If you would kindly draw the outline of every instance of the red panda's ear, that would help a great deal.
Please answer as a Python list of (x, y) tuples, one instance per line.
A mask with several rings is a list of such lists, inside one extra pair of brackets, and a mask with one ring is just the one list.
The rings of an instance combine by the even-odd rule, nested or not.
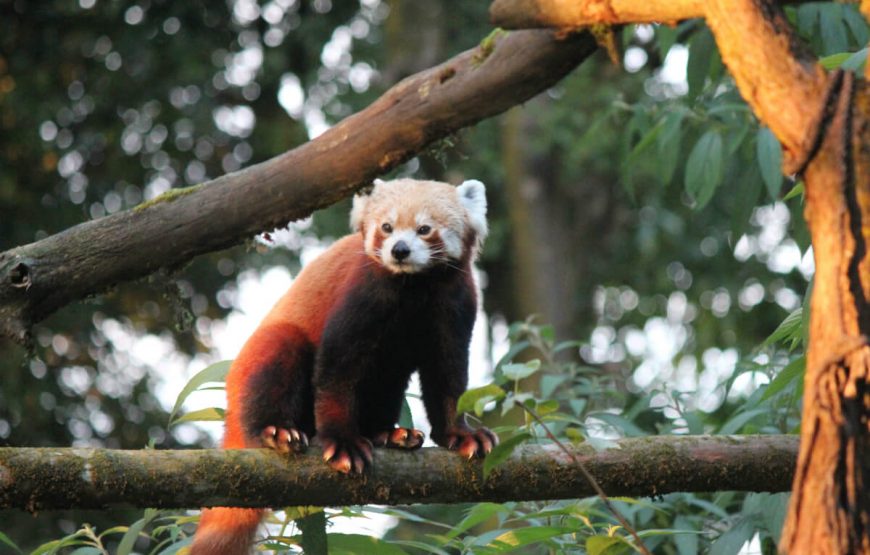
[(363, 189), (354, 196), (353, 200), (353, 204), (350, 217), (350, 226), (353, 231), (362, 232), (364, 225), (364, 215), (366, 207), (371, 195), (376, 187), (384, 181), (375, 178), (373, 188)]
[(477, 235), (479, 240), (484, 239), (488, 232), (488, 227), (486, 218), (487, 208), (487, 203), (484, 184), (478, 180), (468, 180), (456, 187), (460, 202), (467, 212), (469, 216), (469, 223)]

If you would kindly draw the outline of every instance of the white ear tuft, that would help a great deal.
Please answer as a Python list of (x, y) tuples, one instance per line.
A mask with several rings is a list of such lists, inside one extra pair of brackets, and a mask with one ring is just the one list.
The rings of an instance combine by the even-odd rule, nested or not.
[(485, 186), (480, 180), (467, 180), (457, 187), (460, 202), (467, 211), (472, 229), (477, 233), (479, 241), (485, 238), (488, 232), (488, 227), (486, 218), (487, 208), (487, 203), (485, 193)]
[(369, 194), (356, 194), (353, 199), (353, 204), (350, 216), (350, 226), (353, 231), (361, 231), (363, 215), (370, 196)]

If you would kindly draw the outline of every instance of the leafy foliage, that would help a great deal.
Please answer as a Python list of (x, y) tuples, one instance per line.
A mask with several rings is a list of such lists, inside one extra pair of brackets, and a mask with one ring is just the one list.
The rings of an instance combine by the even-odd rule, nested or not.
[[(469, 393), (462, 406), (497, 426), (504, 442), (484, 463), (489, 472), (523, 441), (548, 441), (520, 405), (535, 410), (560, 440), (606, 446), (612, 437), (666, 433), (759, 433), (796, 431), (803, 372), (807, 309), (800, 310), (811, 268), (780, 262), (788, 252), (809, 260), (798, 182), (782, 200), (781, 152), (768, 130), (760, 129), (725, 71), (708, 29), (698, 20), (676, 25), (626, 29), (626, 51), (645, 60), (626, 74), (593, 59), (552, 90), (503, 118), (484, 122), (411, 161), (396, 174), (452, 180), (474, 175), (489, 185), (492, 232), (483, 255), (486, 307), (508, 352), (495, 366), (494, 383)], [(275, 155), (367, 104), (390, 85), (486, 38), (486, 3), (449, 1), (276, 2), (15, 2), (0, 3), (0, 246), (3, 250), (135, 205), (170, 188), (193, 184)], [(11, 445), (175, 446), (210, 442), (190, 421), (221, 418), (220, 409), (201, 409), (175, 417), (189, 393), (220, 380), (223, 370), (213, 368), (179, 395), (174, 407), (159, 395), (160, 382), (188, 365), (202, 367), (215, 360), (212, 326), (234, 308), (242, 268), (299, 267), (298, 253), (346, 230), (346, 203), (287, 230), (199, 260), (60, 312), (37, 328), (33, 354), (3, 344), (0, 359), (0, 442)], [(374, 509), (400, 522), (382, 541), (333, 533), (335, 548), (427, 552), (631, 552), (631, 541), (596, 501), (478, 504), (462, 508)], [(753, 537), (768, 551), (779, 532), (785, 496), (672, 494), (651, 500), (614, 501), (651, 548), (666, 553), (733, 553)], [(0, 544), (37, 552), (174, 552), (188, 542), (193, 516), (129, 511), (112, 514), (6, 514)], [(803, 3), (785, 8), (791, 22), (826, 66), (861, 72), (867, 59), (868, 26), (853, 4)], [(294, 509), (276, 514), (267, 548), (299, 547), (294, 523), (305, 511)], [(344, 509), (328, 518), (365, 518), (359, 509)], [(521, 320), (538, 311), (552, 328)], [(685, 79), (670, 79), (668, 71), (685, 66)], [(161, 358), (142, 355), (165, 348)]]

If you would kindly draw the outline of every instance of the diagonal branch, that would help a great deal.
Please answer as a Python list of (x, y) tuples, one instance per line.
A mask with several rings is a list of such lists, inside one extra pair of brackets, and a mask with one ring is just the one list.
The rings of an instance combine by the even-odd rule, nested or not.
[[(215, 450), (127, 451), (92, 449), (0, 448), (0, 508), (18, 508), (32, 511), (66, 508), (92, 509), (127, 506), (163, 508), (188, 508), (206, 506), (280, 507), (294, 505), (330, 506), (375, 503), (384, 504), (441, 503), (582, 498), (595, 494), (579, 466), (555, 446), (524, 446), (518, 449), (484, 481), (480, 462), (466, 461), (454, 453), (436, 447), (413, 452), (376, 449), (374, 471), (360, 479), (337, 474), (322, 463), (318, 454), (284, 457), (267, 450)], [(797, 451), (796, 436), (662, 436), (619, 440), (618, 447), (597, 452), (589, 446), (571, 447), (568, 454), (577, 457), (609, 495), (651, 496), (680, 491), (787, 491), (790, 485)]]
[(118, 283), (138, 279), (162, 268), (177, 268), (197, 255), (234, 245), (253, 235), (306, 216), (351, 194), (354, 190), (420, 152), (432, 142), (529, 99), (556, 83), (596, 49), (594, 40), (587, 34), (559, 39), (550, 31), (522, 31), (505, 35), (400, 82), (362, 112), (353, 115), (319, 137), (276, 158), (190, 189), (184, 189), (128, 211), (85, 223), (34, 243), (0, 253), (0, 334), (25, 342), (29, 327), (66, 304), (103, 291)]

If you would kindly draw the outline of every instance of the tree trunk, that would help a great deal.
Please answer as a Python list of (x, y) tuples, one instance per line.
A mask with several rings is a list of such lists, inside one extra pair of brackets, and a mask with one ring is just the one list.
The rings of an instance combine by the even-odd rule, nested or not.
[[(672, 2), (616, 0), (592, 0), (578, 5), (556, 0), (496, 0), (491, 11), (497, 23), (513, 28), (626, 23), (705, 16), (722, 55), (741, 92), (760, 120), (772, 130), (784, 147), (784, 174), (803, 173), (807, 200), (805, 216), (812, 235), (816, 268), (811, 306), (810, 339), (805, 384), (800, 456), (793, 486), (794, 491), (780, 547), (790, 553), (870, 553), (870, 393), (868, 382), (870, 367), (870, 249), (870, 88), (867, 81), (848, 73), (826, 74), (809, 52), (799, 43), (778, 6), (771, 0), (676, 0)], [(870, 18), (870, 1), (862, 0), (862, 12)]]
[(870, 453), (868, 419), (870, 412), (870, 388), (868, 382), (870, 355), (867, 340), (870, 330), (870, 261), (867, 247), (870, 236), (870, 129), (870, 89), (865, 81), (856, 82), (851, 74), (845, 74), (835, 110), (820, 150), (806, 169), (806, 216), (812, 235), (816, 267), (810, 325), (810, 345), (806, 369), (801, 449), (791, 505), (780, 548), (789, 553), (870, 553)]

